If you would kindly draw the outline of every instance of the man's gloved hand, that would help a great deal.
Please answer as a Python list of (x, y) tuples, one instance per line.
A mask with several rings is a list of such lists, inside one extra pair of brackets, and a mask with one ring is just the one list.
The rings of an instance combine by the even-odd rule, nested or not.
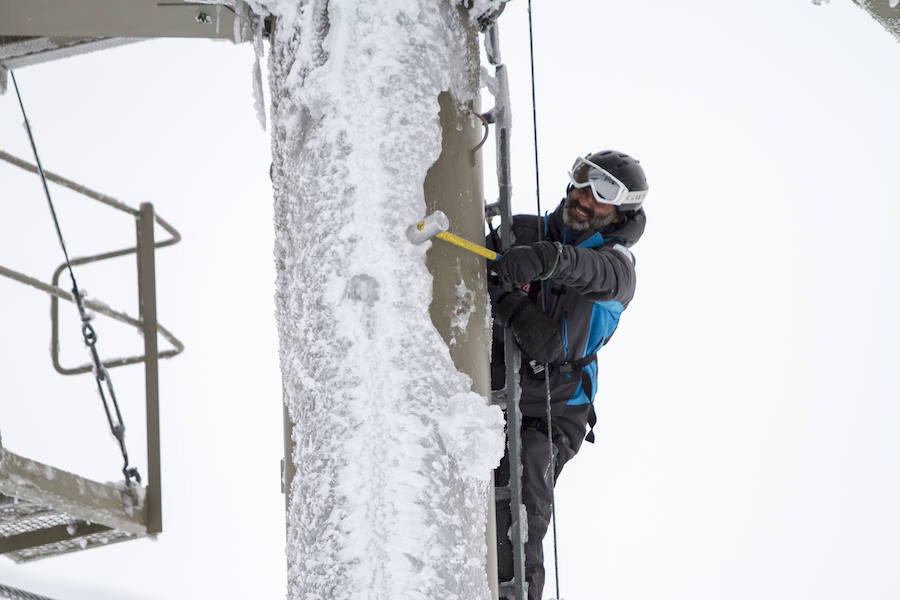
[(515, 290), (499, 297), (494, 305), (495, 316), (504, 327), (510, 328), (517, 343), (524, 354), (540, 363), (555, 364), (564, 361), (564, 347), (560, 328), (552, 319), (531, 301), (525, 293)]
[(514, 246), (505, 251), (499, 260), (491, 266), (503, 280), (520, 287), (535, 279), (546, 279), (550, 277), (557, 266), (563, 247), (557, 242), (541, 241), (530, 245)]

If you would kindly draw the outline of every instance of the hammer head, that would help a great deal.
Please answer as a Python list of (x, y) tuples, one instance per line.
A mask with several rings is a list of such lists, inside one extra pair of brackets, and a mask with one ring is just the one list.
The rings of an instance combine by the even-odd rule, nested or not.
[(449, 221), (447, 217), (443, 212), (438, 210), (427, 216), (416, 224), (409, 226), (405, 232), (410, 242), (414, 244), (420, 244), (440, 233), (448, 230), (449, 226)]

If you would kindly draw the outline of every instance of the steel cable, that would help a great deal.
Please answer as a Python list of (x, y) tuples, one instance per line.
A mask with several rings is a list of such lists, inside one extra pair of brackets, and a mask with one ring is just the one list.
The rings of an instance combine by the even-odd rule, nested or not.
[[(117, 441), (124, 461), (122, 471), (127, 484), (131, 484), (133, 479), (138, 483), (142, 483), (137, 467), (130, 467), (125, 441), (125, 426), (108, 371), (103, 365), (96, 347), (97, 335), (90, 322), (93, 317), (84, 307), (84, 293), (79, 290), (65, 243), (58, 217), (50, 193), (46, 177), (39, 156), (34, 138), (14, 72), (10, 71), (11, 76), (24, 121), (25, 126), (59, 241), (64, 255), (66, 264), (72, 283), (72, 295), (79, 312), (83, 339), (90, 352), (94, 367), (94, 375), (103, 406), (111, 432)], [(115, 420), (109, 406), (110, 400), (115, 414)], [(104, 381), (109, 395), (109, 401), (104, 390)]]
[[(544, 371), (549, 461), (549, 472), (551, 487), (551, 516), (553, 544), (556, 599), (560, 598), (559, 568), (557, 534), (555, 490), (556, 467), (554, 457), (554, 450), (552, 426), (550, 383), (549, 377), (550, 364), (544, 364)], [(532, 1), (528, 0), (529, 47), (533, 126), (533, 136), (535, 169), (538, 239), (543, 240), (543, 224), (540, 195), (538, 133), (536, 107), (536, 92), (534, 58), (534, 48), (532, 10)], [(547, 290), (548, 280), (542, 280), (541, 285), (541, 304), (543, 312), (547, 313)]]

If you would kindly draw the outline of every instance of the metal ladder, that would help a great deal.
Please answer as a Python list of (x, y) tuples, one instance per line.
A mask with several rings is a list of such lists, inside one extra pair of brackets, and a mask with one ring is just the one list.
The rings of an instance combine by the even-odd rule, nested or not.
[[(513, 550), (513, 580), (499, 583), (499, 597), (517, 600), (525, 600), (527, 589), (524, 573), (524, 535), (526, 527), (524, 510), (518, 509), (522, 504), (521, 455), (521, 415), (518, 403), (520, 392), (518, 380), (519, 374), (520, 354), (510, 330), (504, 331), (505, 388), (492, 391), (492, 403), (505, 409), (507, 422), (507, 447), (510, 473), (508, 485), (495, 487), (495, 500), (498, 504), (506, 501), (510, 502), (511, 524), (509, 535)], [(495, 100), (495, 106), (482, 116), (485, 121), (495, 125), (496, 154), (497, 158), (498, 202), (485, 205), (485, 219), (500, 216), (501, 222), (500, 228), (501, 252), (513, 244), (509, 147), (511, 118), (509, 107), (509, 90), (506, 66), (502, 64), (499, 49), (499, 34), (496, 21), (485, 30), (485, 47), (488, 60), (495, 69), (493, 78), (487, 78), (488, 88)], [(498, 537), (507, 533), (497, 531)]]

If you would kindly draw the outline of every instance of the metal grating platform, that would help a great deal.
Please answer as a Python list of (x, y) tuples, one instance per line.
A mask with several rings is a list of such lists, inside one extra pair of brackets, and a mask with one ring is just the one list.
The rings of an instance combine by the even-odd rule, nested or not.
[(124, 532), (88, 522), (37, 504), (0, 494), (0, 539), (11, 546), (17, 545), (16, 540), (29, 540), (34, 543), (34, 534), (38, 532), (45, 533), (49, 538), (64, 532), (69, 538), (8, 552), (6, 556), (17, 562), (23, 562), (128, 540), (137, 539), (143, 535)]
[(18, 563), (140, 538), (147, 535), (143, 488), (126, 489), (123, 484), (101, 484), (16, 455), (0, 446), (0, 548), (0, 552)]

